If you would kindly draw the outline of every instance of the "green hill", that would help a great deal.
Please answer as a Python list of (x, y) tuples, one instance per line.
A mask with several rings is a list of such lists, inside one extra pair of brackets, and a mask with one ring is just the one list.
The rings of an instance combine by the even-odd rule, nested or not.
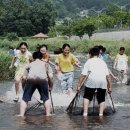
[[(120, 6), (124, 6), (124, 5), (128, 4), (127, 6), (129, 9), (130, 5), (130, 0), (50, 0), (53, 3), (56, 8), (58, 15), (59, 18), (69, 17), (73, 18), (74, 17), (78, 17), (78, 16), (80, 13), (81, 12), (84, 10), (91, 10), (89, 9), (93, 8), (97, 10), (100, 10), (105, 7), (106, 7), (110, 4), (112, 3), (117, 4)], [(27, 0), (33, 4), (35, 2), (42, 2), (47, 1), (45, 0)], [(48, 2), (49, 0), (47, 0)]]

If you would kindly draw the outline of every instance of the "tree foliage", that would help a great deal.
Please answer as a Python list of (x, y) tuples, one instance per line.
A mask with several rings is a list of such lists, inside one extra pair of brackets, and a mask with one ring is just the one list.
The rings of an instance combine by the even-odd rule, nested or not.
[(28, 36), (41, 32), (46, 33), (49, 31), (49, 27), (54, 25), (55, 24), (56, 12), (54, 8), (52, 3), (50, 1), (46, 1), (42, 3), (34, 3), (33, 5), (27, 4), (29, 3), (25, 0), (6, 0), (1, 3), (3, 5), (1, 9), (0, 10), (1, 14), (0, 15), (0, 27), (1, 31), (0, 34), (8, 33), (13, 32), (18, 34), (18, 36)]

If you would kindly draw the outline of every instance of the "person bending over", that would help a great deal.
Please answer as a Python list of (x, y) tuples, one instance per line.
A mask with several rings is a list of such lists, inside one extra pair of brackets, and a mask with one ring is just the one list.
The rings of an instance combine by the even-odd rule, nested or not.
[(50, 114), (50, 108), (51, 108), (49, 96), (49, 91), (53, 90), (52, 89), (53, 83), (53, 79), (52, 75), (53, 75), (51, 67), (47, 63), (42, 61), (42, 53), (38, 52), (34, 52), (33, 55), (33, 57), (34, 61), (27, 66), (25, 72), (26, 82), (24, 91), (23, 96), (20, 107), (20, 112), (19, 116), (24, 116), (25, 114), (26, 109), (28, 104), (28, 101), (31, 101), (31, 98), (35, 90), (38, 89), (39, 93), (41, 97), (41, 99), (44, 103), (45, 108), (46, 112), (46, 116), (49, 116)]

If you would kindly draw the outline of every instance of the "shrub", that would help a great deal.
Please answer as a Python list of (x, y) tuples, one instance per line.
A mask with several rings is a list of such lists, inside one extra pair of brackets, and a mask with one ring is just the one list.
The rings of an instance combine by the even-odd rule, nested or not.
[(12, 56), (9, 56), (11, 55), (4, 53), (6, 52), (2, 52), (1, 54), (0, 52), (0, 80), (6, 80), (13, 79), (14, 75), (14, 71), (16, 71), (14, 69), (10, 70), (9, 69), (10, 63), (11, 65)]
[(17, 33), (12, 33), (14, 32), (10, 33), (6, 33), (8, 34), (6, 36), (9, 41), (18, 40), (19, 39), (17, 35)]

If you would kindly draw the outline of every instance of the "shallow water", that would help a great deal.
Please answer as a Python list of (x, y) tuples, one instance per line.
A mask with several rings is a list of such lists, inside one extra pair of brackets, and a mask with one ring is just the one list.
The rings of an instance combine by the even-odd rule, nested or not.
[[(0, 102), (0, 130), (53, 130), (130, 130), (130, 102), (129, 104), (130, 96), (130, 86), (113, 84), (113, 90), (112, 95), (115, 105), (116, 111), (117, 112), (113, 113), (112, 112), (109, 102), (108, 104), (108, 100), (106, 97), (106, 111), (104, 117), (99, 117), (98, 115), (97, 102), (95, 105), (95, 110), (94, 114), (91, 106), (89, 109), (89, 116), (85, 118), (81, 115), (81, 110), (74, 114), (67, 114), (65, 110), (68, 104), (70, 99), (65, 95), (61, 94), (61, 89), (58, 81), (56, 79), (55, 81), (54, 88), (52, 92), (52, 95), (54, 104), (55, 112), (51, 117), (47, 117), (45, 116), (45, 112), (42, 106), (38, 107), (37, 109), (31, 110), (27, 113), (26, 118), (20, 118), (16, 116), (19, 112), (19, 102), (15, 104), (12, 100), (15, 95), (14, 87), (14, 83), (12, 82), (1, 82), (0, 85), (0, 96), (4, 102), (5, 103)], [(75, 85), (79, 76), (79, 71), (78, 69), (75, 73), (75, 79), (74, 83)], [(31, 103), (30, 101), (30, 105), (34, 105), (37, 102), (35, 98), (33, 98)], [(38, 98), (38, 94), (36, 92), (35, 94), (36, 98)], [(20, 90), (21, 92), (20, 96), (22, 96), (22, 90)], [(82, 102), (81, 99), (80, 102)]]

